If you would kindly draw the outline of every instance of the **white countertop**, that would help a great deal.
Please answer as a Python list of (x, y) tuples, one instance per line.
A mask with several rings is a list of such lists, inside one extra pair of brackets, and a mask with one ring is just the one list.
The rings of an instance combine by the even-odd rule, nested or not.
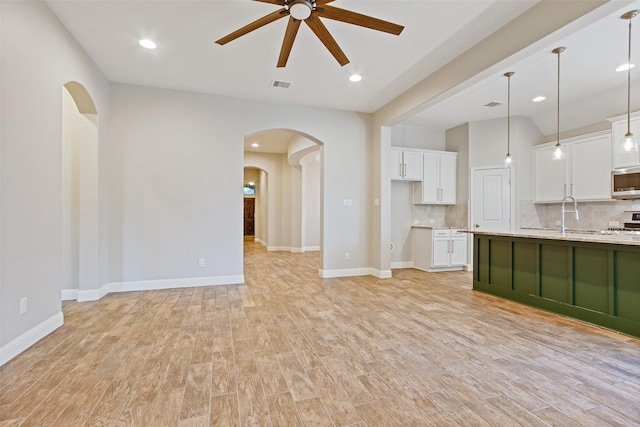
[(429, 225), (415, 224), (411, 226), (413, 227), (411, 228), (431, 229), (449, 229), (464, 230), (467, 228), (465, 227), (457, 227), (439, 226)]
[(640, 234), (621, 234), (617, 235), (603, 234), (599, 231), (582, 231), (578, 230), (572, 231), (567, 231), (564, 237), (559, 230), (537, 229), (520, 229), (512, 232), (484, 231), (468, 231), (471, 233), (487, 235), (530, 238), (568, 241), (589, 242), (615, 244), (634, 245), (640, 246)]

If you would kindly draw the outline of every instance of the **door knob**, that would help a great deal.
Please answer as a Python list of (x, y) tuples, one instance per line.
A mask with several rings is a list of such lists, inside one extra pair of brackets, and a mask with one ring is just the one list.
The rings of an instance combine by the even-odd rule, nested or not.
[(478, 224), (473, 225), (476, 227), (474, 228), (478, 228), (481, 226)]

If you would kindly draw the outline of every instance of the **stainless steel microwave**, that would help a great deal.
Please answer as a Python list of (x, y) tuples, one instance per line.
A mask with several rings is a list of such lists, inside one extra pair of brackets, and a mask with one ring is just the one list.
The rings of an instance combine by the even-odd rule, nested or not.
[(640, 167), (633, 167), (635, 168), (630, 168), (618, 170), (612, 172), (612, 197), (616, 199), (640, 199)]

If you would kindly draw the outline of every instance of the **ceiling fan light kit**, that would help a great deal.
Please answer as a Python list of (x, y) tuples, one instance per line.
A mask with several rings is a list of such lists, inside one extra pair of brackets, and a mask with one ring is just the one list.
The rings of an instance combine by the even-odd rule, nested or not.
[(306, 0), (292, 0), (288, 5), (288, 9), (291, 16), (295, 19), (300, 20), (304, 20), (310, 17), (314, 8), (310, 1)]
[(253, 0), (282, 7), (280, 9), (253, 22), (217, 40), (216, 44), (223, 45), (281, 18), (289, 15), (289, 20), (285, 33), (277, 65), (280, 69), (286, 65), (301, 22), (305, 23), (321, 41), (342, 67), (348, 64), (349, 60), (323, 23), (321, 19), (330, 19), (395, 35), (399, 35), (405, 27), (376, 18), (328, 5), (332, 0)]

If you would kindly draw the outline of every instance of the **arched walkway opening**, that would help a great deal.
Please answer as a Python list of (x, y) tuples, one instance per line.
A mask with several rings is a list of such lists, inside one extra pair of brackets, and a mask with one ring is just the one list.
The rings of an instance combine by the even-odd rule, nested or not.
[(82, 299), (83, 291), (96, 290), (98, 285), (98, 117), (94, 102), (84, 86), (76, 82), (67, 82), (62, 89), (62, 170), (63, 218), (62, 231), (63, 235), (62, 260), (62, 299)]
[(244, 157), (245, 177), (245, 184), (250, 181), (255, 184), (255, 241), (265, 246), (268, 251), (284, 251), (297, 252), (320, 251), (322, 247), (322, 159), (323, 147), (321, 143), (310, 136), (294, 130), (271, 129), (245, 136), (245, 153)]

